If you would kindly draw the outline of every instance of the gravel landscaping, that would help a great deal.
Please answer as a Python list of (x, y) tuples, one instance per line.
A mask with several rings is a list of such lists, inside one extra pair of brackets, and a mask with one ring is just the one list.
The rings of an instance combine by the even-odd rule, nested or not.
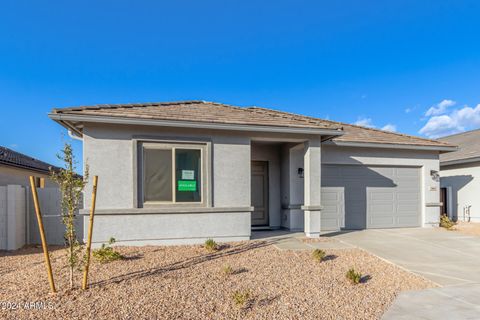
[(474, 222), (468, 222), (458, 221), (452, 228), (453, 231), (457, 231), (463, 234), (469, 235), (480, 236), (480, 223)]
[[(267, 241), (248, 241), (223, 246), (220, 251), (209, 253), (201, 246), (184, 246), (116, 247), (127, 259), (106, 264), (94, 263), (91, 267), (91, 287), (88, 291), (68, 290), (67, 276), (68, 270), (64, 267), (65, 251), (58, 248), (52, 252), (52, 264), (59, 293), (50, 295), (41, 248), (26, 248), (12, 253), (0, 252), (0, 277), (2, 281), (0, 289), (0, 318), (31, 319), (151, 319), (155, 318), (164, 319), (379, 319), (400, 291), (430, 288), (434, 284), (358, 249), (327, 250), (327, 260), (320, 263), (313, 260), (310, 251), (279, 251)], [(360, 284), (352, 285), (344, 274), (351, 267), (365, 275)], [(46, 307), (38, 310), (26, 309), (24, 302), (35, 302)], [(9, 310), (11, 305), (6, 307), (6, 302), (20, 303), (19, 310)], [(78, 273), (77, 283), (82, 282)], [(245, 302), (237, 306), (235, 301)]]

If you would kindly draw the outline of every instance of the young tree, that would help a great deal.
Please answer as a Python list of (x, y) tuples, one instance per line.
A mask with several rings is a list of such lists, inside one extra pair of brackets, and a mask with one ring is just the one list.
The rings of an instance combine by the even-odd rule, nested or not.
[(59, 170), (51, 170), (51, 177), (59, 186), (61, 193), (62, 215), (62, 221), (65, 226), (65, 240), (67, 248), (68, 265), (70, 269), (70, 288), (74, 287), (74, 268), (79, 265), (81, 248), (76, 236), (75, 225), (76, 215), (82, 196), (82, 192), (88, 181), (88, 165), (86, 167), (83, 178), (75, 172), (77, 162), (74, 157), (72, 148), (70, 144), (65, 143), (63, 150), (56, 156), (64, 163), (64, 167)]

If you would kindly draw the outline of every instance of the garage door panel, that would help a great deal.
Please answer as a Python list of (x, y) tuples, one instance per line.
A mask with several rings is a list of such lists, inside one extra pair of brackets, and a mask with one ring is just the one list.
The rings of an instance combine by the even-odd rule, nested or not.
[(340, 195), (338, 192), (322, 192), (322, 200), (325, 201), (333, 201), (335, 202), (340, 201), (341, 196)]
[(394, 201), (395, 197), (396, 197), (394, 192), (390, 191), (382, 191), (376, 190), (375, 192), (371, 193), (370, 201)]
[[(364, 166), (332, 165), (323, 165), (322, 170), (331, 174), (326, 179), (322, 179), (322, 187), (344, 187), (344, 224), (347, 229), (405, 227), (420, 226), (420, 204), (421, 200), (420, 185), (420, 169), (411, 167)], [(328, 211), (340, 210), (336, 207)], [(336, 200), (331, 197), (331, 201)]]
[(388, 227), (393, 227), (395, 224), (395, 219), (391, 216), (381, 216), (377, 217), (374, 217), (376, 218), (369, 222), (371, 223), (368, 225), (372, 228), (383, 228), (387, 226)]
[(409, 227), (413, 225), (417, 225), (418, 223), (418, 216), (416, 215), (412, 215), (414, 216), (404, 216), (406, 217), (401, 216), (397, 218), (397, 222), (396, 224), (400, 227)]
[(373, 216), (375, 217), (380, 216), (389, 216), (394, 214), (395, 210), (395, 205), (392, 203), (380, 203), (378, 202), (369, 206), (369, 213)]
[(417, 203), (408, 203), (410, 204), (404, 203), (406, 204), (398, 204), (397, 207), (397, 211), (398, 215), (417, 215), (418, 207)]
[[(395, 168), (392, 181), (395, 186), (390, 189), (393, 197), (390, 202), (392, 206), (387, 206), (383, 203), (377, 200), (385, 196), (384, 189), (368, 188), (368, 209), (367, 214), (369, 223), (367, 227), (370, 228), (409, 227), (420, 226), (420, 177), (418, 168)], [(391, 220), (384, 218), (390, 215)]]
[(344, 215), (344, 187), (331, 187), (329, 188), (322, 188), (321, 193), (322, 212), (321, 217), (321, 227), (322, 231), (327, 231), (338, 230), (344, 227), (345, 216)]

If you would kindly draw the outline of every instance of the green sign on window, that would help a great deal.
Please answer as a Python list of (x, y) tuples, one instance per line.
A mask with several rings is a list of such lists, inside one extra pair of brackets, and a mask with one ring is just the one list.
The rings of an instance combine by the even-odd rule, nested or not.
[(187, 181), (189, 180), (178, 180), (178, 184), (177, 185), (178, 191), (196, 191), (197, 189), (197, 181), (193, 180)]

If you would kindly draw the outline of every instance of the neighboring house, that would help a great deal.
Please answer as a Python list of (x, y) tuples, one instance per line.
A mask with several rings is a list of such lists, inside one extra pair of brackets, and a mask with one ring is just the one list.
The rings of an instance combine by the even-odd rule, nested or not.
[[(317, 237), (323, 231), (345, 229), (420, 227), (437, 224), (439, 220), (439, 153), (456, 150), (452, 144), (257, 107), (238, 107), (203, 101), (109, 105), (55, 109), (48, 116), (83, 139), (84, 160), (89, 166), (91, 175), (99, 175), (99, 180), (94, 235), (94, 242), (106, 241), (112, 236), (123, 244), (170, 244), (201, 242), (208, 238), (225, 241), (250, 239), (252, 228), (302, 230), (310, 237)], [(89, 207), (91, 199), (89, 185), (85, 194), (85, 208)]]
[(26, 187), (30, 186), (29, 176), (35, 176), (37, 187), (45, 187), (54, 186), (53, 182), (49, 179), (49, 167), (57, 168), (49, 164), (5, 147), (0, 146), (0, 186), (13, 185), (18, 185)]
[(470, 131), (441, 138), (442, 141), (458, 145), (458, 151), (448, 153), (440, 155), (441, 181), (441, 197), (444, 204), (441, 211), (455, 220), (468, 220), (469, 215), (472, 221), (480, 222), (480, 129)]
[[(39, 188), (38, 192), (39, 196), (42, 200), (42, 206), (44, 217), (44, 224), (47, 234), (47, 238), (51, 244), (61, 242), (63, 232), (58, 228), (59, 224), (54, 222), (62, 222), (58, 219), (60, 212), (59, 201), (51, 201), (56, 198), (49, 195), (58, 195), (58, 188), (51, 188), (55, 185), (49, 178), (49, 168), (59, 169), (49, 164), (10, 149), (0, 146), (0, 250), (15, 250), (28, 243), (39, 243), (39, 235), (36, 220), (31, 218), (35, 216), (31, 202), (30, 184), (29, 177), (35, 175), (35, 185)], [(55, 237), (59, 232), (60, 236)], [(58, 210), (52, 210), (53, 207)]]

